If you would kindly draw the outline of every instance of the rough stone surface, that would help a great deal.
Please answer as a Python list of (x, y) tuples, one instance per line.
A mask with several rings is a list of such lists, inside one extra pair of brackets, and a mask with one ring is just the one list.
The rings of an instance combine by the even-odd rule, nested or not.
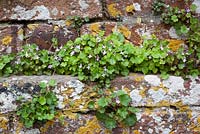
[(97, 34), (100, 30), (105, 30), (106, 34), (107, 35), (111, 33), (113, 31), (118, 31), (122, 33), (125, 37), (128, 40), (134, 44), (139, 45), (140, 45), (142, 41), (142, 37), (151, 38), (151, 35), (154, 34), (159, 38), (162, 39), (168, 39), (170, 38), (168, 32), (168, 27), (165, 26), (161, 24), (156, 25), (153, 23), (142, 23), (135, 21), (127, 23), (129, 21), (124, 21), (124, 23), (108, 22), (100, 22), (89, 24), (83, 25), (82, 29), (81, 27), (81, 32), (82, 34), (87, 33)]
[(19, 51), (23, 42), (23, 25), (14, 25), (0, 24), (0, 55), (2, 54), (15, 52)]
[[(120, 16), (124, 17), (125, 16), (143, 16), (147, 17), (151, 14), (153, 13), (151, 8), (152, 6), (153, 0), (128, 0), (124, 1), (116, 0), (106, 0), (107, 8), (106, 8), (108, 13), (110, 17), (116, 18)], [(184, 8), (188, 6), (184, 1), (178, 1), (174, 0), (174, 1), (169, 0), (165, 0), (165, 3), (170, 5), (171, 6), (178, 6), (180, 8)]]
[[(134, 127), (126, 128), (119, 126), (111, 131), (106, 129), (96, 118), (93, 111), (92, 113), (88, 108), (88, 104), (97, 94), (92, 88), (92, 86), (84, 84), (74, 77), (57, 75), (53, 76), (14, 76), (6, 78), (0, 78), (0, 108), (1, 112), (0, 119), (1, 122), (0, 127), (0, 133), (18, 133), (27, 134), (31, 133), (38, 134), (68, 134), (72, 133), (79, 134), (95, 133), (110, 134), (110, 133), (117, 134), (135, 134), (139, 133), (144, 134), (161, 134), (178, 134), (182, 133), (191, 134), (198, 134), (200, 121), (200, 90), (200, 77), (192, 78), (185, 80), (180, 77), (170, 76), (170, 78), (166, 80), (162, 80), (158, 75), (152, 75), (131, 74), (126, 77), (119, 77), (112, 81), (112, 87), (116, 90), (122, 89), (128, 93), (132, 99), (132, 105), (139, 107), (139, 111), (136, 115), (138, 121)], [(58, 96), (61, 107), (58, 106), (58, 113), (54, 119), (43, 124), (35, 124), (34, 128), (26, 129), (19, 121), (16, 115), (11, 111), (15, 111), (18, 104), (15, 101), (18, 96), (24, 96), (28, 101), (33, 94), (40, 91), (38, 85), (40, 81), (47, 82), (52, 79), (56, 80), (57, 85), (53, 90), (56, 94)], [(73, 102), (73, 106), (69, 104)], [(10, 122), (12, 122), (10, 126)]]
[(70, 28), (66, 26), (65, 21), (50, 21), (49, 24), (28, 24), (26, 30), (25, 28), (26, 44), (34, 43), (38, 45), (41, 49), (48, 49), (52, 48), (52, 38), (56, 38), (58, 41), (58, 46), (63, 46), (66, 42), (70, 40), (74, 40), (78, 35), (75, 29), (70, 29)]
[(73, 16), (90, 17), (90, 18), (103, 16), (102, 15), (101, 11), (102, 9), (101, 4), (99, 0), (56, 0), (52, 1), (46, 0), (39, 1), (31, 0), (19, 0), (14, 2), (11, 0), (1, 0), (0, 5), (0, 20), (38, 20), (59, 19), (66, 19), (67, 16)]

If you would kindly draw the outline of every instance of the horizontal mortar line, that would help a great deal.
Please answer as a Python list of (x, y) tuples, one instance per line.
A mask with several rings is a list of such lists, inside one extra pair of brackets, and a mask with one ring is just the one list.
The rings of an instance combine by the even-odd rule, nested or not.
[(3, 24), (14, 25), (18, 25), (16, 24), (21, 25), (19, 24), (24, 25), (35, 23), (48, 23), (49, 20), (8, 20), (4, 21), (0, 21), (0, 25)]
[(177, 109), (177, 110), (181, 108), (186, 106), (196, 108), (194, 107), (199, 107), (200, 109), (200, 105), (186, 105), (178, 106), (171, 104), (173, 105), (169, 105), (157, 106), (134, 106), (132, 107), (139, 108), (164, 108)]

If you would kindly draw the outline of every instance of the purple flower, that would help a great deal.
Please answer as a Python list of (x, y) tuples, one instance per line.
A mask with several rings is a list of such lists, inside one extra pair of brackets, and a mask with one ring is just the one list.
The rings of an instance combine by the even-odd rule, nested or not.
[(191, 9), (187, 8), (184, 10), (188, 13), (191, 11), (189, 10)]
[(52, 65), (48, 65), (48, 67), (50, 70), (53, 66)]

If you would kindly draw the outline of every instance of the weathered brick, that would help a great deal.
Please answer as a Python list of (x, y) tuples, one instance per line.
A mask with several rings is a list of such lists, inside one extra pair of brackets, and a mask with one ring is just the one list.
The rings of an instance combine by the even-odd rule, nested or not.
[(84, 25), (81, 29), (81, 32), (82, 34), (87, 33), (97, 34), (100, 30), (104, 30), (106, 32), (106, 36), (107, 35), (113, 31), (118, 31), (122, 33), (125, 37), (125, 38), (131, 42), (136, 45), (140, 45), (142, 41), (142, 36), (146, 36), (147, 38), (151, 37), (152, 34), (155, 34), (158, 38), (162, 39), (166, 39), (170, 38), (168, 32), (168, 30), (169, 28), (162, 24), (150, 23), (144, 24), (146, 23), (129, 23), (123, 22), (125, 23), (107, 22), (98, 22), (96, 23), (88, 24)]
[(90, 17), (90, 18), (102, 16), (101, 10), (102, 10), (101, 4), (99, 0), (55, 0), (51, 1), (47, 0), (42, 0), (38, 1), (32, 0), (21, 0), (13, 2), (14, 1), (8, 0), (2, 0), (0, 6), (0, 20), (37, 20), (58, 19), (66, 19), (67, 16), (73, 16)]
[[(115, 18), (121, 16), (125, 17), (126, 16), (150, 16), (148, 15), (152, 14), (152, 6), (153, 0), (128, 0), (124, 1), (120, 0), (106, 0), (106, 2), (107, 8), (106, 6), (107, 11), (110, 16), (111, 17)], [(185, 1), (177, 0), (178, 1), (165, 0), (165, 3), (175, 7), (176, 6), (182, 8), (184, 8), (188, 6)]]
[(0, 54), (15, 52), (19, 51), (21, 46), (23, 42), (23, 25), (0, 25)]
[(31, 24), (27, 25), (27, 28), (25, 29), (26, 43), (27, 44), (35, 43), (36, 44), (42, 49), (48, 49), (51, 47), (52, 43), (52, 38), (57, 38), (58, 40), (58, 44), (59, 46), (63, 46), (67, 41), (75, 39), (78, 35), (75, 29), (69, 29), (69, 28), (65, 26), (65, 21), (58, 21), (56, 24), (56, 21), (49, 24)]

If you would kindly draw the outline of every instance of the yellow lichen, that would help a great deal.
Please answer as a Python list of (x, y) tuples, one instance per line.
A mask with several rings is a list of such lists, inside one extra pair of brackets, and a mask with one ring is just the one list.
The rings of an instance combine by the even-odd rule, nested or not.
[(130, 132), (129, 133), (129, 128), (122, 128), (122, 134), (129, 134)]
[(116, 17), (122, 14), (117, 8), (116, 10), (116, 4), (114, 2), (113, 4), (109, 4), (108, 6), (108, 10), (109, 14), (113, 17)]
[(141, 24), (142, 20), (142, 18), (141, 17), (137, 17), (137, 21), (135, 21), (139, 24)]
[(91, 24), (89, 28), (93, 35), (95, 35), (99, 33), (100, 29), (99, 30), (100, 25), (97, 23), (93, 23), (95, 24)]
[(0, 128), (6, 130), (7, 130), (7, 129), (8, 125), (7, 127), (8, 123), (8, 119), (4, 117), (0, 117)]
[(23, 125), (23, 124), (19, 122), (15, 123), (17, 124), (16, 127), (16, 134), (20, 134), (21, 129), (22, 131)]
[(33, 31), (40, 25), (38, 24), (28, 24), (27, 26), (29, 30)]
[(68, 110), (65, 110), (64, 112), (63, 110), (63, 114), (70, 119), (74, 119), (73, 120), (77, 119), (77, 113), (74, 113)]
[(58, 26), (54, 26), (54, 31), (58, 31), (59, 29), (59, 27)]
[(146, 96), (146, 91), (147, 89), (143, 87), (139, 92), (139, 95), (143, 97), (141, 98), (145, 98)]
[(169, 47), (172, 51), (176, 52), (181, 46), (182, 45), (184, 44), (184, 41), (180, 40), (176, 40), (172, 39), (167, 41), (169, 41), (168, 47), (169, 45)]
[(127, 27), (123, 26), (119, 26), (118, 28), (119, 32), (121, 32), (128, 40), (131, 36), (131, 32)]
[(144, 80), (144, 75), (140, 75), (135, 73), (131, 73), (130, 76), (133, 76), (135, 81), (138, 82), (140, 82)]
[(73, 22), (70, 20), (66, 20), (66, 23), (65, 21), (66, 26), (70, 26)]
[(140, 134), (140, 131), (139, 130), (135, 130), (134, 129), (133, 134)]
[(46, 133), (46, 132), (50, 126), (52, 126), (54, 123), (54, 121), (52, 120), (48, 121), (44, 124), (46, 125), (42, 125), (44, 126), (40, 128), (41, 133)]
[(102, 130), (101, 126), (100, 126), (98, 121), (96, 117), (95, 117), (91, 120), (87, 121), (86, 125), (79, 128), (76, 132), (76, 134), (91, 134), (100, 133)]
[(12, 41), (12, 37), (10, 36), (5, 36), (2, 40), (2, 44), (5, 45), (9, 45)]
[(23, 35), (23, 29), (21, 27), (17, 33), (19, 35)]
[(136, 8), (132, 5), (130, 5), (126, 7), (126, 12), (131, 13), (133, 13), (135, 9)]

